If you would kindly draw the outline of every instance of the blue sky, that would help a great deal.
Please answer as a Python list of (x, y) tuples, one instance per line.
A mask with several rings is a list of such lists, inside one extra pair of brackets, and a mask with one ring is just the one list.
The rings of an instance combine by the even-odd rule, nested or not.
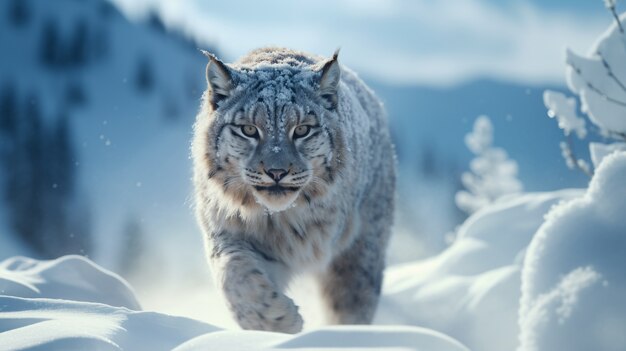
[(341, 60), (360, 73), (385, 82), (437, 85), (449, 85), (472, 79), (485, 77), (531, 84), (564, 83), (564, 51), (567, 46), (578, 52), (586, 52), (597, 36), (609, 26), (612, 21), (601, 0), (553, 0), (549, 1), (527, 0), (326, 0), (307, 1), (253, 0), (216, 1), (195, 0), (112, 0), (121, 5), (131, 15), (140, 16), (148, 7), (156, 8), (162, 15), (167, 24), (181, 28), (203, 42), (216, 43), (225, 60), (232, 60), (254, 48), (265, 45), (286, 46), (329, 56), (337, 47), (341, 47)]

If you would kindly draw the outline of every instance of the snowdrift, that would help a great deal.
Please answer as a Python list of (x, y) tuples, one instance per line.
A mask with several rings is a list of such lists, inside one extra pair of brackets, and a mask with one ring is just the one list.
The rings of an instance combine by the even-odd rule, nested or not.
[(225, 330), (196, 320), (159, 313), (142, 311), (131, 287), (116, 275), (101, 268), (83, 257), (69, 256), (50, 261), (40, 261), (19, 257), (0, 262), (0, 349), (89, 350), (247, 350), (296, 349), (319, 350), (360, 349), (383, 350), (395, 348), (411, 350), (486, 350), (552, 351), (557, 349), (580, 350), (621, 350), (626, 343), (626, 305), (622, 299), (626, 294), (625, 256), (626, 248), (626, 152), (613, 152), (601, 162), (587, 190), (564, 190), (547, 193), (522, 194), (505, 198), (476, 212), (459, 228), (455, 242), (439, 255), (427, 260), (391, 267), (386, 272), (383, 295), (377, 317), (375, 326), (334, 326), (315, 329), (294, 335), (255, 331)]
[(524, 194), (503, 199), (471, 216), (460, 228), (455, 242), (438, 256), (428, 260), (390, 268), (386, 271), (383, 297), (376, 322), (385, 323), (418, 325), (441, 331), (453, 336), (474, 350), (492, 351), (513, 350), (518, 346), (517, 338), (519, 331), (517, 320), (521, 285), (520, 273), (526, 249), (536, 231), (542, 224), (546, 213), (557, 203), (576, 198), (583, 193), (579, 190), (563, 190), (551, 193)]
[(428, 260), (387, 269), (383, 298), (377, 319), (378, 323), (399, 323), (423, 326), (449, 334), (474, 350), (510, 350), (531, 351), (574, 350), (623, 350), (626, 343), (626, 276), (623, 270), (626, 265), (626, 152), (613, 152), (604, 158), (586, 191), (572, 190), (514, 196), (501, 200), (472, 215), (459, 229), (456, 241), (438, 256)]
[(328, 350), (351, 348), (355, 349), (384, 350), (399, 348), (408, 350), (467, 351), (468, 349), (453, 339), (440, 333), (423, 328), (400, 326), (344, 326), (328, 327), (293, 336), (284, 334), (254, 331), (224, 331), (211, 325), (190, 319), (153, 312), (141, 311), (132, 290), (121, 278), (99, 267), (87, 259), (79, 256), (67, 256), (51, 261), (40, 261), (18, 257), (0, 263), (0, 350), (7, 350), (151, 350), (264, 350), (298, 348)]
[(626, 262), (626, 151), (608, 155), (602, 162), (583, 197), (560, 205), (552, 210), (530, 244), (522, 272), (522, 296), (520, 313), (521, 337), (521, 350), (527, 351), (542, 350), (624, 350), (626, 343), (626, 275), (624, 271)]

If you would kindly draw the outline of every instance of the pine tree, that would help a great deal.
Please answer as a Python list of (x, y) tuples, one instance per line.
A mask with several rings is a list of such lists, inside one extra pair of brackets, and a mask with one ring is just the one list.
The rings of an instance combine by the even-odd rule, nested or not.
[(17, 99), (14, 84), (6, 84), (3, 88), (0, 94), (0, 139), (6, 147), (9, 143), (10, 139), (14, 136), (17, 126), (18, 113), (17, 106)]
[(10, 209), (10, 220), (15, 233), (33, 248), (37, 252), (44, 253), (45, 249), (42, 238), (43, 228), (43, 205), (40, 200), (43, 192), (41, 179), (44, 175), (42, 142), (43, 138), (43, 131), (38, 101), (35, 97), (31, 96), (26, 101), (23, 115), (19, 117), (20, 123), (15, 139), (17, 147), (11, 158), (12, 167), (6, 167), (7, 171), (6, 188), (7, 201)]
[(177, 103), (174, 95), (170, 92), (171, 93), (166, 93), (162, 100), (163, 105), (162, 109), (164, 118), (168, 121), (176, 121), (180, 116), (180, 110)]
[(152, 67), (151, 61), (145, 57), (143, 57), (138, 60), (136, 71), (135, 80), (135, 85), (138, 91), (145, 93), (151, 92), (153, 90), (155, 83), (154, 75), (154, 71)]
[(54, 20), (50, 19), (43, 25), (40, 38), (39, 51), (40, 60), (45, 66), (52, 67), (58, 66), (62, 64), (59, 31), (57, 23)]
[(504, 149), (493, 146), (493, 125), (487, 116), (479, 116), (476, 120), (472, 131), (465, 136), (466, 147), (476, 156), (470, 163), (470, 171), (462, 173), (461, 180), (466, 189), (456, 192), (455, 200), (458, 207), (469, 214), (476, 212), (481, 208), (494, 202), (503, 196), (521, 192), (523, 187), (521, 182), (517, 178), (518, 167), (516, 162), (510, 159)]
[(91, 55), (93, 58), (93, 60), (102, 60), (108, 56), (110, 47), (109, 32), (107, 31), (107, 27), (100, 26), (95, 29), (91, 39), (92, 42), (90, 46), (91, 48)]
[(66, 62), (74, 67), (79, 67), (85, 65), (88, 61), (88, 48), (89, 28), (86, 23), (85, 20), (81, 19), (75, 24), (71, 39), (70, 39)]
[(0, 181), (3, 182), (0, 191), (1, 199), (6, 202), (11, 201), (13, 195), (11, 191), (10, 183), (15, 177), (13, 173), (18, 165), (15, 154), (17, 147), (17, 130), (19, 118), (18, 113), (17, 98), (14, 85), (9, 84), (4, 86), (0, 95)]
[(141, 261), (145, 258), (145, 234), (140, 221), (136, 216), (129, 216), (124, 225), (122, 233), (122, 240), (123, 244), (119, 260), (119, 272), (126, 278), (130, 278), (140, 270)]
[(13, 26), (18, 27), (22, 27), (30, 22), (31, 16), (31, 10), (29, 0), (11, 0), (8, 5), (8, 12), (9, 21)]
[[(76, 191), (76, 179), (75, 154), (69, 120), (65, 114), (58, 118), (52, 129), (45, 127), (41, 114), (39, 100), (33, 95), (27, 99), (19, 115), (15, 112), (3, 116), (15, 115), (16, 124), (3, 123), (3, 130), (12, 129), (12, 134), (2, 133), (3, 137), (11, 147), (11, 152), (4, 152), (0, 161), (5, 200), (9, 222), (12, 232), (41, 257), (50, 258), (65, 254), (76, 253), (85, 254), (89, 252), (91, 241), (86, 205), (80, 203)], [(14, 105), (15, 94), (9, 89), (4, 91), (0, 99), (0, 111), (17, 111)]]
[(72, 107), (80, 106), (84, 105), (87, 101), (87, 96), (84, 88), (81, 82), (76, 80), (69, 83), (66, 87), (66, 92), (65, 96), (66, 98), (67, 106), (71, 108)]
[(46, 160), (46, 172), (43, 197), (45, 212), (46, 229), (52, 242), (45, 243), (51, 256), (57, 256), (62, 254), (86, 252), (87, 248), (83, 242), (89, 234), (75, 229), (75, 216), (72, 212), (75, 195), (75, 185), (76, 181), (75, 168), (75, 154), (71, 141), (71, 135), (69, 121), (67, 114), (62, 114), (56, 121), (54, 128), (47, 134), (46, 147), (49, 156)]
[(148, 15), (148, 21), (147, 21), (149, 26), (158, 32), (163, 34), (166, 33), (166, 28), (159, 14), (153, 11), (151, 11)]
[(426, 178), (435, 178), (440, 176), (437, 162), (437, 158), (432, 144), (425, 144), (421, 149), (421, 154), (418, 161), (419, 165), (418, 170), (419, 174)]

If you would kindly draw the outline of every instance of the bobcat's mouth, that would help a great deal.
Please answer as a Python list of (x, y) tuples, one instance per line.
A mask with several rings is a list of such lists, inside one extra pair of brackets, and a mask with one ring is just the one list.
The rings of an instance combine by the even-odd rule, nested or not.
[(254, 195), (258, 202), (264, 206), (269, 210), (273, 212), (278, 212), (283, 211), (290, 207), (299, 194), (301, 187), (285, 186), (276, 184), (269, 186), (254, 186), (255, 191)]
[(301, 188), (297, 187), (294, 187), (282, 186), (278, 184), (274, 184), (276, 185), (268, 186), (255, 186), (255, 190), (262, 192), (267, 192), (272, 195), (281, 195), (297, 191)]

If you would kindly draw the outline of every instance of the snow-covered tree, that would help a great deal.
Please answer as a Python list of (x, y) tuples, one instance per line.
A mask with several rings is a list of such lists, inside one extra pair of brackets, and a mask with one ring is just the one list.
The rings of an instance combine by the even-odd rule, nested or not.
[(475, 157), (470, 163), (470, 171), (462, 174), (461, 181), (466, 189), (456, 193), (455, 200), (458, 207), (468, 213), (472, 213), (506, 195), (520, 192), (523, 188), (521, 183), (517, 178), (518, 167), (516, 161), (509, 159), (504, 149), (493, 146), (493, 126), (488, 116), (479, 116), (474, 123), (473, 131), (466, 135), (465, 140), (466, 145)]
[[(15, 90), (15, 84), (7, 82), (0, 93), (0, 140), (3, 140), (14, 134), (16, 129), (18, 120), (17, 111), (17, 98)], [(0, 146), (0, 151), (5, 144), (9, 144), (3, 142)]]
[[(626, 150), (626, 34), (624, 28), (626, 21), (626, 14), (617, 15), (615, 1), (605, 1), (605, 4), (615, 19), (615, 23), (598, 40), (588, 56), (580, 56), (568, 49), (566, 55), (567, 70), (566, 77), (569, 89), (579, 97), (581, 104), (581, 111), (589, 117), (589, 121), (596, 126), (600, 134), (610, 142), (606, 143), (589, 143), (591, 156), (594, 167), (598, 166), (604, 156), (616, 150)], [(584, 119), (577, 116), (575, 99), (567, 97), (563, 94), (549, 90), (544, 93), (544, 102), (548, 110), (548, 115), (557, 119), (559, 126), (564, 132), (567, 141), (561, 143), (564, 158), (570, 168), (578, 168), (589, 175), (593, 173), (590, 166), (584, 160), (577, 157), (573, 150), (571, 136), (572, 130), (581, 140), (587, 136)]]
[(32, 17), (30, 4), (29, 0), (11, 0), (4, 5), (9, 7), (6, 9), (9, 18), (9, 22), (15, 27), (22, 27), (28, 23)]
[(123, 246), (122, 244), (119, 260), (119, 273), (127, 278), (131, 278), (141, 270), (141, 264), (145, 257), (146, 253), (145, 240), (145, 232), (141, 220), (135, 216), (129, 216), (126, 221), (123, 228), (122, 236)]
[(152, 91), (154, 87), (155, 83), (154, 71), (152, 63), (148, 57), (142, 56), (137, 63), (135, 77), (135, 85), (138, 91), (144, 93), (148, 93)]
[(73, 31), (67, 41), (66, 63), (75, 67), (84, 65), (89, 60), (89, 51), (90, 29), (84, 19), (80, 19), (74, 25)]
[(45, 22), (42, 28), (39, 46), (39, 54), (41, 63), (45, 66), (50, 68), (58, 66), (62, 60), (61, 58), (62, 54), (62, 50), (60, 40), (60, 36), (58, 24), (55, 20), (50, 19)]

